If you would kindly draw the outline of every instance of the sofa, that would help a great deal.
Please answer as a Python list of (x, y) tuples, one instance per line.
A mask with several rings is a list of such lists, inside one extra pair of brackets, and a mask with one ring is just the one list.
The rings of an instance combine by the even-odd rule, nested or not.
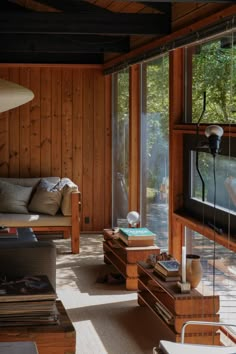
[(30, 178), (6, 178), (0, 177), (0, 225), (11, 227), (27, 227), (32, 229), (36, 233), (51, 234), (62, 233), (65, 239), (71, 237), (71, 247), (72, 253), (79, 253), (80, 229), (80, 219), (79, 215), (80, 209), (80, 192), (77, 185), (68, 178), (52, 177)]

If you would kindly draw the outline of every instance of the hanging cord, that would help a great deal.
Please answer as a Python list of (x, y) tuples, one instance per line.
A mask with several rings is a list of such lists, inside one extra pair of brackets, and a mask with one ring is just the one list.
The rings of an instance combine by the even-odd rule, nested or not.
[[(214, 192), (214, 207), (213, 224), (215, 227), (216, 223), (216, 166), (215, 162), (216, 160), (214, 154), (213, 157), (213, 174)], [(216, 254), (216, 242), (215, 238), (216, 234), (216, 228), (214, 227), (213, 239), (214, 243), (213, 250), (213, 297), (215, 294), (215, 272)]]
[(199, 144), (199, 129), (200, 123), (205, 113), (206, 107), (206, 91), (204, 91), (203, 94), (203, 107), (202, 112), (197, 123), (196, 130), (197, 144), (196, 149), (197, 147), (196, 154), (196, 169), (200, 178), (202, 186), (202, 200), (204, 203), (205, 199), (205, 183), (199, 168), (199, 150), (198, 152)]

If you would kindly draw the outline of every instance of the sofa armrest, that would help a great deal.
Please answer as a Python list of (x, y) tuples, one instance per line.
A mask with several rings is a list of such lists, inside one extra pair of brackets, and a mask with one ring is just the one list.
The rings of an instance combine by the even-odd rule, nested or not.
[(64, 216), (71, 216), (72, 214), (71, 195), (74, 192), (79, 192), (79, 189), (77, 185), (68, 178), (62, 178), (60, 184), (60, 185), (62, 189), (62, 196), (61, 207), (61, 211)]
[(78, 190), (77, 192), (72, 192), (71, 195), (71, 202), (72, 218), (72, 222), (71, 239), (72, 253), (79, 253), (80, 243), (80, 221), (81, 201), (81, 194)]

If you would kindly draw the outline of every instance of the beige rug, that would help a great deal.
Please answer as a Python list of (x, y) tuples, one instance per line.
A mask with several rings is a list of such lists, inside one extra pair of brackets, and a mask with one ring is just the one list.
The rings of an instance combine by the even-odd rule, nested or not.
[(76, 354), (152, 354), (152, 348), (158, 344), (158, 333), (157, 322), (150, 310), (137, 304), (137, 293), (125, 290), (125, 284), (116, 285), (104, 283), (98, 283), (97, 280), (103, 274), (108, 274), (115, 270), (110, 266), (103, 263), (102, 241), (103, 239), (102, 235), (87, 235), (83, 234), (81, 237), (81, 253), (77, 255), (70, 254), (70, 240), (61, 240), (53, 241), (56, 243), (58, 252), (57, 261), (57, 293), (64, 305), (73, 323), (76, 330)]

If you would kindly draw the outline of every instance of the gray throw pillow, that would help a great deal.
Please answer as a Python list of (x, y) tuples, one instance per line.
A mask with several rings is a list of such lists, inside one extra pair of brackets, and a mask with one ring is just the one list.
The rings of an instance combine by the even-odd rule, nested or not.
[(27, 214), (28, 212), (27, 206), (32, 192), (32, 187), (25, 187), (15, 184), (9, 183), (4, 181), (0, 181), (0, 212), (5, 213), (10, 213)]
[(52, 215), (54, 216), (59, 211), (62, 195), (61, 191), (56, 188), (57, 185), (48, 181), (45, 179), (41, 179), (41, 180), (38, 185), (36, 190), (33, 195), (31, 200), (28, 206), (28, 210), (31, 212)]

